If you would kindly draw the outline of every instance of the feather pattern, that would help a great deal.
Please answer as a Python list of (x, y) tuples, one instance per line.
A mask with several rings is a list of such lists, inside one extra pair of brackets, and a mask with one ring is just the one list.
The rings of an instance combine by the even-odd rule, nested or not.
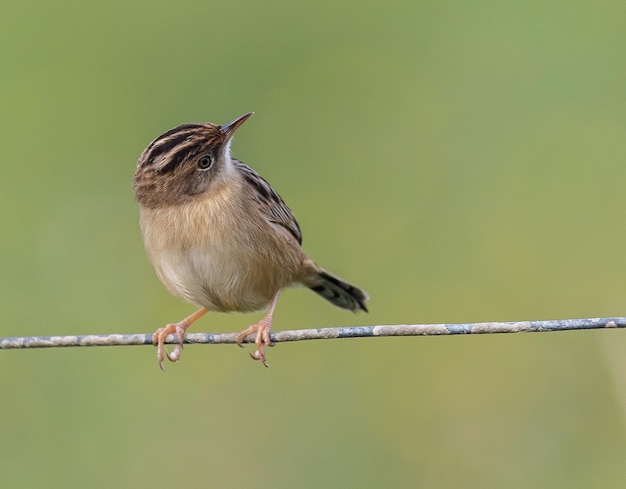
[(253, 357), (265, 364), (264, 348), (271, 343), (269, 330), (278, 295), (283, 288), (298, 285), (306, 286), (335, 306), (355, 312), (366, 311), (367, 293), (327, 272), (306, 256), (302, 250), (302, 232), (295, 216), (272, 186), (253, 169), (230, 155), (230, 145), (234, 132), (252, 113), (248, 113), (224, 125), (205, 123), (184, 124), (165, 132), (148, 145), (139, 158), (133, 181), (136, 199), (140, 205), (140, 223), (147, 253), (159, 279), (173, 295), (203, 307), (197, 313), (182, 321), (159, 329), (154, 335), (160, 367), (165, 355), (174, 362), (180, 358), (180, 348), (176, 347), (172, 354), (163, 352), (167, 334), (176, 333), (180, 342), (188, 326), (208, 310), (226, 312), (249, 312), (269, 307), (266, 318), (237, 335), (239, 345), (247, 334), (256, 332), (257, 354)]
[(300, 227), (293, 213), (278, 194), (264, 178), (260, 176), (257, 172), (241, 161), (233, 159), (235, 169), (242, 175), (252, 191), (256, 194), (256, 200), (259, 205), (259, 210), (264, 214), (268, 221), (283, 227), (289, 231), (300, 245), (302, 244), (302, 235)]

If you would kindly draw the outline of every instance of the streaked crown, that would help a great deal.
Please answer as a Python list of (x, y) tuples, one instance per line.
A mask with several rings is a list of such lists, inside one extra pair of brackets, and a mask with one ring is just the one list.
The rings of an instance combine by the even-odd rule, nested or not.
[(223, 181), (233, 169), (230, 153), (230, 144), (232, 136), (238, 127), (253, 114), (247, 113), (224, 125), (209, 123), (190, 123), (181, 125), (167, 131), (152, 141), (139, 157), (133, 181), (136, 200), (141, 204), (149, 207), (181, 204), (200, 194), (210, 191), (211, 186)]

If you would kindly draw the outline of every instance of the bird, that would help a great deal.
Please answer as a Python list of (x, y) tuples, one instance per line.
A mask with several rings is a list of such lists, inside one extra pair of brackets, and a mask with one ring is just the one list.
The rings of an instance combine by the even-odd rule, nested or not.
[[(235, 341), (241, 348), (247, 336), (254, 333), (256, 350), (249, 355), (267, 367), (266, 346), (272, 346), (270, 334), (274, 313), (280, 292), (287, 287), (304, 285), (337, 307), (354, 312), (367, 311), (368, 294), (320, 267), (302, 251), (302, 232), (294, 214), (268, 182), (249, 166), (231, 156), (231, 145), (234, 133), (254, 112), (248, 112), (225, 124), (203, 123), (186, 123), (166, 131), (151, 142), (140, 154), (133, 179), (134, 196), (139, 206), (139, 219), (142, 237), (149, 260), (158, 278), (172, 295), (201, 308), (178, 322), (157, 329), (153, 336), (159, 367), (164, 370), (164, 357), (175, 363), (181, 358), (185, 332), (197, 320), (208, 312), (252, 312), (266, 309), (266, 314), (261, 320), (240, 332)], [(176, 334), (178, 341), (171, 353), (163, 345), (168, 334)]]

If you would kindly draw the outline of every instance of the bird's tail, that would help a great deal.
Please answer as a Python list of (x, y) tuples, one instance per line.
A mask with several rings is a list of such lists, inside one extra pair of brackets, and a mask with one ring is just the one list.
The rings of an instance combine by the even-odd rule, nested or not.
[(345, 309), (350, 310), (356, 313), (362, 310), (367, 312), (366, 303), (369, 299), (368, 293), (342, 280), (323, 269), (319, 269), (319, 271), (307, 286), (316, 293), (336, 306)]

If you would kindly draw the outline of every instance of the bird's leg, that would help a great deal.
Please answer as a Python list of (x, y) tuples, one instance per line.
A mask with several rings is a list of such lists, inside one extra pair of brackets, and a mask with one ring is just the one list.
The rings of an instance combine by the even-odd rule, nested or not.
[[(163, 370), (165, 370), (163, 366), (164, 354), (172, 362), (177, 362), (180, 358), (181, 352), (183, 348), (184, 336), (186, 331), (195, 321), (208, 312), (208, 308), (202, 308), (178, 323), (168, 324), (164, 327), (157, 330), (153, 336), (153, 342), (157, 347), (157, 355), (159, 367)], [(164, 343), (167, 335), (174, 333), (177, 335), (178, 341), (172, 353), (167, 352), (164, 347)]]
[(249, 327), (237, 335), (236, 342), (238, 346), (243, 347), (242, 343), (245, 337), (248, 335), (256, 332), (255, 346), (258, 348), (254, 354), (250, 353), (251, 359), (261, 361), (264, 366), (269, 367), (266, 361), (265, 350), (265, 346), (272, 346), (270, 335), (273, 314), (276, 306), (280, 291), (279, 290), (273, 297), (267, 312), (266, 316), (257, 323)]

